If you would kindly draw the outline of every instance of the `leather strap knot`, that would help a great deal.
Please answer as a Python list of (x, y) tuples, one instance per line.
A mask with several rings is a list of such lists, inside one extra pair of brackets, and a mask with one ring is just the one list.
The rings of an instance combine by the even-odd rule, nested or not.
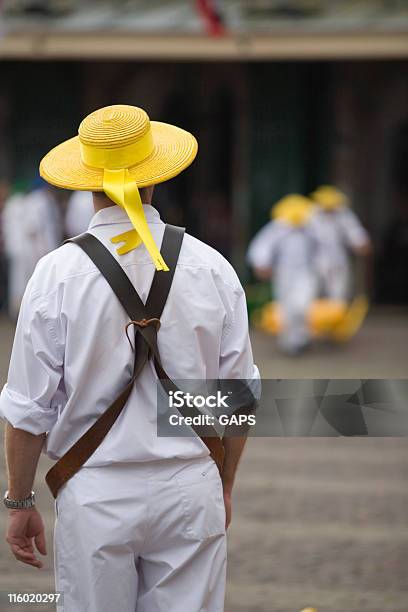
[(152, 317), (148, 319), (144, 318), (137, 320), (131, 320), (125, 327), (125, 332), (128, 340), (133, 352), (134, 352), (134, 347), (129, 336), (128, 330), (129, 326), (134, 325), (141, 328), (145, 328), (150, 325), (154, 325), (157, 332), (160, 327), (160, 319)]

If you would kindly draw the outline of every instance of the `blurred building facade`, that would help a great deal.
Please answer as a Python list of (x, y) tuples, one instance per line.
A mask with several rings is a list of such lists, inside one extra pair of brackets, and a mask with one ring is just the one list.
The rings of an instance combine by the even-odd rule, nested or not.
[(169, 221), (186, 224), (190, 231), (227, 255), (245, 278), (244, 255), (249, 239), (268, 218), (271, 205), (288, 192), (310, 193), (319, 183), (335, 183), (350, 196), (354, 208), (373, 237), (376, 257), (374, 297), (380, 302), (408, 303), (408, 278), (404, 261), (408, 248), (408, 186), (407, 182), (408, 112), (408, 18), (402, 2), (361, 2), (359, 13), (349, 2), (218, 2), (217, 7), (230, 31), (223, 37), (209, 38), (194, 2), (155, 3), (156, 21), (147, 2), (121, 2), (129, 26), (117, 21), (118, 5), (105, 3), (105, 12), (94, 9), (99, 3), (59, 3), (58, 15), (44, 17), (45, 2), (21, 3), (18, 11), (7, 7), (0, 44), (0, 176), (14, 180), (33, 177), (43, 154), (52, 146), (74, 134), (82, 117), (101, 105), (126, 103), (144, 106), (152, 119), (173, 122), (195, 133), (200, 144), (199, 157), (188, 172), (158, 189), (156, 201)]

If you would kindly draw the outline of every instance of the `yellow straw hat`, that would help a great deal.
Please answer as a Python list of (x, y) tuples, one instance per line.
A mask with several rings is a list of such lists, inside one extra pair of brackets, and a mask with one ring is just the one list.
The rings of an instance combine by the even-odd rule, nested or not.
[(299, 194), (293, 193), (295, 194), (289, 194), (285, 196), (276, 203), (271, 209), (271, 218), (278, 218), (283, 211), (288, 208), (301, 205), (306, 207), (311, 205), (310, 200), (306, 197)]
[(117, 250), (121, 254), (127, 252), (143, 241), (158, 270), (168, 270), (153, 240), (145, 218), (138, 188), (160, 183), (174, 177), (191, 164), (197, 153), (198, 145), (193, 135), (186, 131), (173, 125), (151, 121), (145, 111), (137, 107), (126, 105), (114, 105), (97, 110), (86, 117), (79, 126), (78, 135), (58, 145), (43, 158), (40, 164), (40, 175), (51, 184), (66, 189), (92, 191), (103, 191), (117, 204), (125, 209), (136, 231), (124, 234), (113, 240), (126, 242), (127, 247)]
[(335, 187), (328, 185), (323, 185), (310, 194), (310, 198), (320, 206), (325, 209), (329, 210), (333, 210), (339, 208), (348, 204), (348, 199), (345, 194)]
[(312, 213), (313, 208), (310, 200), (304, 196), (297, 194), (289, 194), (277, 202), (271, 210), (271, 215), (273, 219), (282, 220), (292, 225), (302, 225), (308, 221)]

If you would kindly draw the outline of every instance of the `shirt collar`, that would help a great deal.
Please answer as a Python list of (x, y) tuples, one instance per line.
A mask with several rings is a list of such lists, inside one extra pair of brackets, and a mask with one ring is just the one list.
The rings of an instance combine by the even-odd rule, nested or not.
[[(125, 210), (118, 205), (114, 205), (103, 209), (102, 209), (95, 213), (90, 222), (88, 230), (97, 226), (124, 223), (130, 223), (130, 220)], [(162, 223), (159, 212), (152, 205), (143, 205), (143, 209), (145, 213), (146, 219), (149, 224), (154, 223)]]

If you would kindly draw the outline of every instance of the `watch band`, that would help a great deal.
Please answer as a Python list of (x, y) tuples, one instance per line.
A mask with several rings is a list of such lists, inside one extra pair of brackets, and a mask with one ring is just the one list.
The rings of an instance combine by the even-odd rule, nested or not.
[(4, 505), (9, 509), (27, 509), (35, 506), (35, 494), (33, 490), (29, 496), (22, 500), (15, 500), (9, 499), (8, 495), (9, 491), (6, 491), (4, 498)]

